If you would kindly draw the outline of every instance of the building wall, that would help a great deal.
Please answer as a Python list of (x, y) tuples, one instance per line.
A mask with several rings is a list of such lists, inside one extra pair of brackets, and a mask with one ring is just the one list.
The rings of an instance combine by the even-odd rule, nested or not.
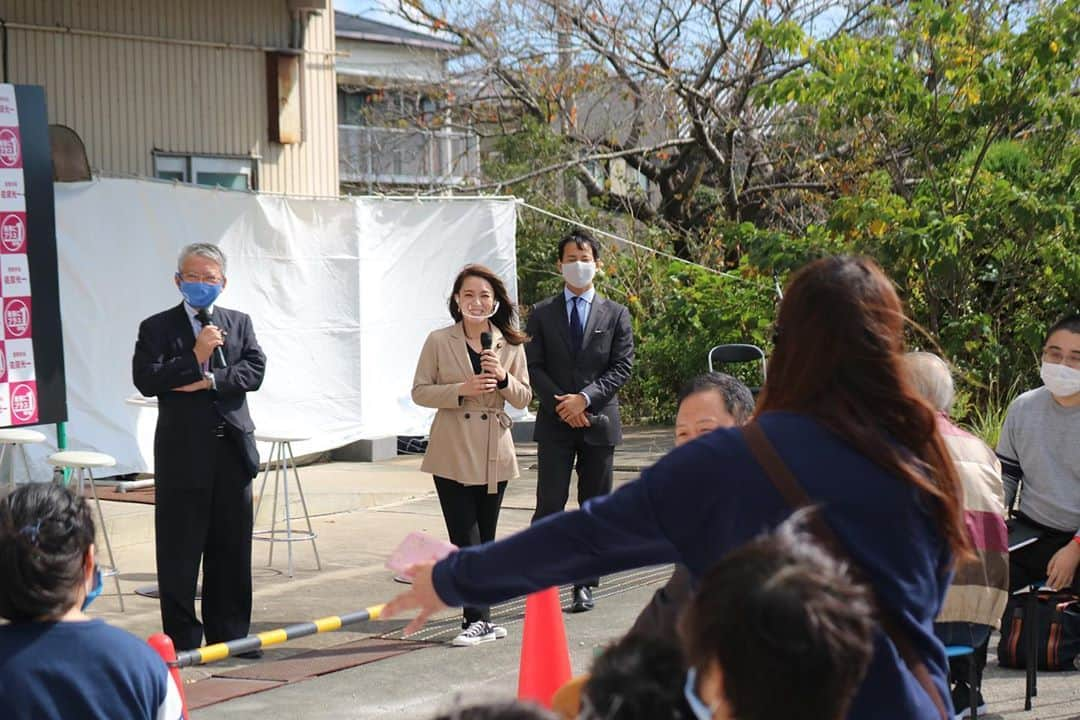
[(340, 74), (338, 79), (341, 84), (365, 85), (365, 78), (346, 74), (349, 70), (368, 76), (380, 84), (390, 84), (395, 81), (424, 82), (439, 83), (445, 81), (446, 75), (443, 64), (447, 55), (436, 50), (400, 45), (392, 45), (339, 37), (336, 44), (340, 52), (349, 53), (338, 58), (337, 68)]
[[(2, 0), (3, 16), (9, 25), (9, 83), (44, 85), (49, 106), (49, 122), (71, 126), (84, 140), (92, 169), (108, 174), (153, 175), (153, 150), (196, 154), (257, 155), (259, 190), (293, 194), (338, 195), (338, 178), (333, 16), (332, 5), (308, 20), (302, 78), (303, 142), (286, 146), (269, 142), (265, 49), (289, 47), (292, 19), (287, 0)], [(53, 32), (58, 25), (74, 32)], [(213, 48), (210, 43), (233, 45)]]

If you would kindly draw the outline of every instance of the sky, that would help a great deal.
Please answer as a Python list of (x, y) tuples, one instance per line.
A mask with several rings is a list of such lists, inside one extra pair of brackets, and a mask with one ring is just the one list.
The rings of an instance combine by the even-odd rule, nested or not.
[(340, 11), (363, 16), (377, 21), (409, 28), (413, 30), (418, 30), (393, 12), (398, 8), (397, 0), (334, 0), (334, 9)]

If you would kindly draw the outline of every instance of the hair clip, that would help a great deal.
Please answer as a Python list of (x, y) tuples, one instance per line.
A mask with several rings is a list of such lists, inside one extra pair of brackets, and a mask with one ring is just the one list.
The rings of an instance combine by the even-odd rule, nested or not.
[(39, 520), (32, 525), (27, 525), (20, 529), (20, 534), (24, 535), (32, 545), (37, 546), (40, 535), (41, 524), (41, 520)]

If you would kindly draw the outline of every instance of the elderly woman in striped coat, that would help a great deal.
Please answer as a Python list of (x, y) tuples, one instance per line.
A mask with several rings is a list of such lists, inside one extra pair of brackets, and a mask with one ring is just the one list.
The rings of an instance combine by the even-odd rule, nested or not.
[[(954, 683), (952, 694), (958, 718), (970, 715), (970, 693), (976, 693), (979, 714), (986, 708), (979, 687), (986, 661), (990, 632), (1000, 627), (1001, 617), (1008, 599), (1009, 575), (1007, 530), (1005, 520), (1004, 491), (1000, 464), (993, 450), (981, 440), (953, 424), (948, 416), (955, 394), (953, 380), (949, 368), (941, 358), (931, 353), (913, 352), (906, 356), (907, 370), (914, 387), (938, 413), (938, 428), (952, 457), (962, 482), (965, 519), (976, 555), (975, 559), (958, 563), (934, 630), (946, 645), (968, 645), (975, 649), (975, 655), (950, 659), (950, 674)], [(976, 687), (968, 687), (969, 662), (975, 662)]]

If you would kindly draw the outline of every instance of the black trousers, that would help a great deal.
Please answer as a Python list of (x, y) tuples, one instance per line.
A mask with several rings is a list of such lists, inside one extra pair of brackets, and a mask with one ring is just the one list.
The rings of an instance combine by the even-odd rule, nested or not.
[[(1046, 527), (1022, 515), (1018, 518), (1025, 524), (1042, 529), (1043, 533), (1039, 539), (1032, 543), (1011, 552), (1009, 557), (1010, 575), (1010, 590), (1015, 591), (1035, 583), (1043, 583), (1047, 578), (1047, 567), (1053, 555), (1072, 541), (1074, 533)], [(1072, 591), (1080, 594), (1080, 572), (1077, 572), (1072, 584)]]
[[(450, 542), (460, 547), (467, 547), (494, 541), (499, 514), (507, 482), (498, 483), (496, 493), (489, 493), (486, 485), (466, 485), (444, 477), (433, 476)], [(486, 606), (464, 606), (463, 611), (463, 627), (477, 620), (490, 621), (490, 608)]]
[[(536, 496), (536, 508), (532, 519), (533, 523), (545, 516), (564, 511), (568, 499), (572, 471), (576, 466), (578, 478), (578, 501), (580, 505), (590, 498), (610, 494), (613, 483), (614, 446), (592, 446), (584, 441), (581, 433), (577, 433), (576, 439), (570, 443), (543, 442), (538, 444), (538, 476)], [(598, 586), (599, 578), (594, 577), (578, 580), (575, 585)]]
[[(253, 520), (251, 480), (242, 464), (239, 448), (230, 438), (220, 438), (210, 444), (206, 451), (214, 453), (214, 475), (211, 488), (160, 488), (156, 490), (155, 520), (156, 560), (163, 631), (172, 638), (177, 650), (199, 648), (204, 632), (207, 644), (245, 637), (249, 631), (252, 603), (251, 557)], [(195, 614), (195, 597), (200, 561), (203, 567), (202, 623)]]

